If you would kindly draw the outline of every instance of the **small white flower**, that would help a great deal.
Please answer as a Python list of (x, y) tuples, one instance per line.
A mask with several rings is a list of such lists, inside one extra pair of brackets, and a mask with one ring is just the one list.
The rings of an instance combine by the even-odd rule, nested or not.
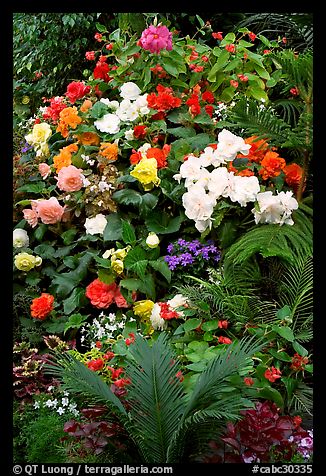
[(133, 129), (129, 129), (125, 131), (125, 136), (126, 140), (133, 140), (134, 138), (134, 133)]
[(36, 401), (33, 406), (35, 410), (36, 409), (39, 409), (40, 407), (40, 403), (37, 401)]
[(43, 406), (45, 406), (49, 408), (51, 408), (53, 405), (53, 401), (50, 399), (48, 399), (48, 400), (44, 402)]
[(91, 186), (90, 189), (91, 192), (95, 191), (97, 189), (97, 185), (95, 184)]
[(153, 232), (150, 232), (147, 237), (146, 239), (146, 243), (149, 248), (155, 248), (159, 245), (160, 241), (158, 236)]
[(28, 247), (29, 243), (29, 239), (28, 235), (26, 231), (20, 228), (17, 228), (13, 230), (13, 245), (15, 248)]
[(62, 405), (63, 407), (68, 406), (69, 402), (69, 399), (66, 397), (65, 397), (61, 399)]
[(152, 312), (150, 318), (151, 323), (153, 328), (159, 330), (163, 330), (166, 328), (167, 324), (167, 323), (160, 315), (161, 309), (158, 303), (155, 303), (153, 307)]
[(86, 187), (90, 185), (92, 183), (83, 175), (81, 175), (83, 183), (83, 186)]
[(56, 411), (57, 411), (57, 413), (61, 415), (65, 413), (65, 409), (63, 407), (59, 407)]
[(108, 113), (110, 114), (106, 114), (101, 118), (94, 122), (95, 127), (102, 132), (104, 132), (112, 134), (116, 134), (120, 129), (120, 119), (116, 114)]
[(51, 385), (50, 385), (47, 390), (50, 391), (52, 391), (55, 387)]
[(74, 403), (70, 403), (68, 409), (71, 411), (75, 410), (77, 406), (77, 404), (73, 402)]
[[(110, 249), (105, 251), (102, 256), (104, 259), (108, 259), (112, 254), (113, 252), (114, 254), (115, 249), (113, 248)], [(100, 317), (104, 317), (104, 313), (103, 312), (98, 316)]]
[(89, 234), (93, 235), (98, 234), (103, 234), (105, 228), (107, 224), (106, 216), (102, 214), (97, 214), (95, 217), (91, 218), (86, 218), (85, 224), (84, 225), (86, 229), (86, 233)]
[(108, 184), (104, 181), (100, 181), (98, 185), (99, 190), (102, 192), (106, 190), (108, 190), (112, 187), (111, 184)]
[(120, 91), (120, 96), (124, 99), (134, 100), (138, 98), (140, 96), (141, 92), (140, 88), (134, 83), (132, 82), (126, 82), (121, 86)]

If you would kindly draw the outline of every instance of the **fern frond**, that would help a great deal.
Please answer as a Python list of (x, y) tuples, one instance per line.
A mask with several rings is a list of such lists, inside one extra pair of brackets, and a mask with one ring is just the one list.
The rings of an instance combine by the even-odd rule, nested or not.
[(308, 217), (299, 209), (293, 213), (294, 226), (286, 225), (281, 226), (274, 224), (268, 224), (254, 227), (238, 239), (235, 243), (230, 246), (225, 255), (227, 259), (232, 260), (236, 264), (241, 264), (255, 254), (259, 253), (264, 258), (272, 256), (276, 256), (283, 260), (293, 264), (296, 262), (298, 256), (304, 256), (311, 254), (313, 245), (312, 238), (312, 224)]
[(304, 383), (300, 382), (295, 390), (294, 390), (292, 398), (289, 404), (289, 408), (294, 410), (295, 412), (300, 414), (305, 413), (312, 416), (313, 408), (313, 389)]
[(111, 391), (109, 387), (97, 373), (89, 369), (81, 362), (77, 360), (67, 352), (59, 355), (54, 352), (52, 361), (44, 366), (45, 371), (60, 381), (63, 389), (73, 394), (78, 394), (86, 398), (88, 398), (98, 402), (104, 403), (114, 411), (118, 411), (121, 416), (127, 415), (126, 411), (118, 397)]
[(127, 398), (130, 405), (131, 424), (129, 423), (127, 429), (139, 447), (146, 463), (165, 463), (167, 451), (172, 436), (179, 424), (184, 407), (182, 386), (175, 374), (180, 370), (176, 357), (172, 351), (166, 333), (161, 333), (158, 339), (153, 343), (152, 348), (142, 336), (137, 336), (134, 345), (129, 349), (134, 360), (127, 365), (126, 373), (131, 380), (128, 390)]
[(246, 99), (241, 99), (232, 109), (229, 113), (227, 123), (224, 124), (230, 128), (235, 127), (245, 129), (248, 135), (256, 135), (260, 139), (266, 139), (270, 145), (279, 147), (282, 144), (287, 140), (290, 129), (290, 125), (285, 122), (282, 118), (277, 115), (275, 109), (270, 106), (261, 109), (257, 101), (249, 101)]

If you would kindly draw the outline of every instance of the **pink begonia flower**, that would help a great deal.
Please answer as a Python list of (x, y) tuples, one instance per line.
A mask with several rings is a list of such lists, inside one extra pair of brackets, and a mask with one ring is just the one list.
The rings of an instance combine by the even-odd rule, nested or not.
[(24, 218), (30, 226), (34, 228), (38, 223), (38, 216), (35, 210), (31, 209), (25, 209), (24, 208), (23, 213)]
[(54, 224), (62, 220), (63, 215), (65, 211), (65, 206), (63, 207), (59, 204), (58, 200), (54, 197), (49, 198), (51, 199), (45, 200), (34, 201), (36, 204), (36, 212), (38, 216), (44, 224)]
[(51, 169), (49, 165), (45, 163), (40, 163), (38, 167), (38, 169), (41, 175), (44, 180), (51, 174)]
[(83, 180), (82, 169), (79, 169), (72, 165), (61, 168), (56, 178), (58, 182), (57, 183), (58, 188), (63, 191), (68, 192), (78, 191), (82, 188), (83, 184)]
[(152, 53), (158, 53), (164, 48), (169, 51), (173, 50), (172, 49), (172, 34), (166, 26), (158, 26), (150, 25), (149, 28), (145, 29), (142, 33), (141, 37), (139, 41), (140, 46), (146, 50), (148, 50)]

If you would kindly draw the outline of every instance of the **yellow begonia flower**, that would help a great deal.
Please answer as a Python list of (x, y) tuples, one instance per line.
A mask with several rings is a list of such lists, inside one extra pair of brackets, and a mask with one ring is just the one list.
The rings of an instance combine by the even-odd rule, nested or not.
[(31, 145), (32, 145), (37, 152), (37, 156), (49, 156), (50, 154), (49, 148), (47, 142), (47, 141), (52, 134), (52, 130), (50, 125), (46, 123), (42, 123), (38, 124), (35, 124), (31, 133), (25, 136), (26, 141)]
[(150, 300), (142, 300), (135, 303), (133, 307), (134, 314), (140, 317), (145, 320), (149, 319), (151, 315), (154, 304), (154, 302)]
[(111, 267), (115, 273), (120, 274), (122, 273), (124, 269), (124, 265), (122, 260), (118, 259), (114, 260), (111, 259)]
[(159, 244), (160, 242), (159, 238), (154, 232), (150, 232), (147, 237), (146, 239), (146, 243), (148, 247), (152, 248), (156, 248)]
[(129, 244), (127, 247), (120, 249), (117, 250), (112, 253), (111, 261), (114, 260), (118, 259), (122, 260), (124, 259), (131, 248), (131, 247)]
[(135, 167), (131, 173), (130, 171), (130, 175), (134, 177), (142, 184), (145, 191), (151, 190), (154, 186), (158, 186), (160, 184), (160, 180), (157, 175), (157, 162), (155, 158), (146, 159), (144, 157)]
[(22, 271), (28, 272), (36, 266), (40, 266), (42, 262), (42, 258), (38, 256), (36, 257), (28, 253), (24, 252), (16, 254), (14, 262), (16, 267), (16, 268)]

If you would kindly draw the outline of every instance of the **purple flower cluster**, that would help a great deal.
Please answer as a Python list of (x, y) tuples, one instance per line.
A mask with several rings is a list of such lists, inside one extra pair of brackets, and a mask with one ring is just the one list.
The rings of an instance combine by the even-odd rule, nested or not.
[(23, 148), (21, 149), (21, 153), (25, 153), (29, 150), (33, 148), (33, 146), (28, 144), (26, 141), (25, 144)]
[(164, 258), (167, 263), (170, 270), (175, 270), (178, 266), (185, 267), (188, 265), (193, 265), (197, 260), (202, 259), (205, 261), (211, 260), (215, 262), (219, 261), (221, 256), (220, 252), (211, 239), (206, 244), (202, 244), (199, 240), (187, 241), (183, 239), (179, 239), (174, 243), (170, 243), (167, 247), (167, 251), (168, 255)]
[(291, 436), (287, 439), (291, 442), (292, 442), (296, 443), (297, 447), (297, 451), (306, 459), (310, 458), (313, 452), (313, 430), (309, 430), (303, 435), (299, 433), (295, 436)]

